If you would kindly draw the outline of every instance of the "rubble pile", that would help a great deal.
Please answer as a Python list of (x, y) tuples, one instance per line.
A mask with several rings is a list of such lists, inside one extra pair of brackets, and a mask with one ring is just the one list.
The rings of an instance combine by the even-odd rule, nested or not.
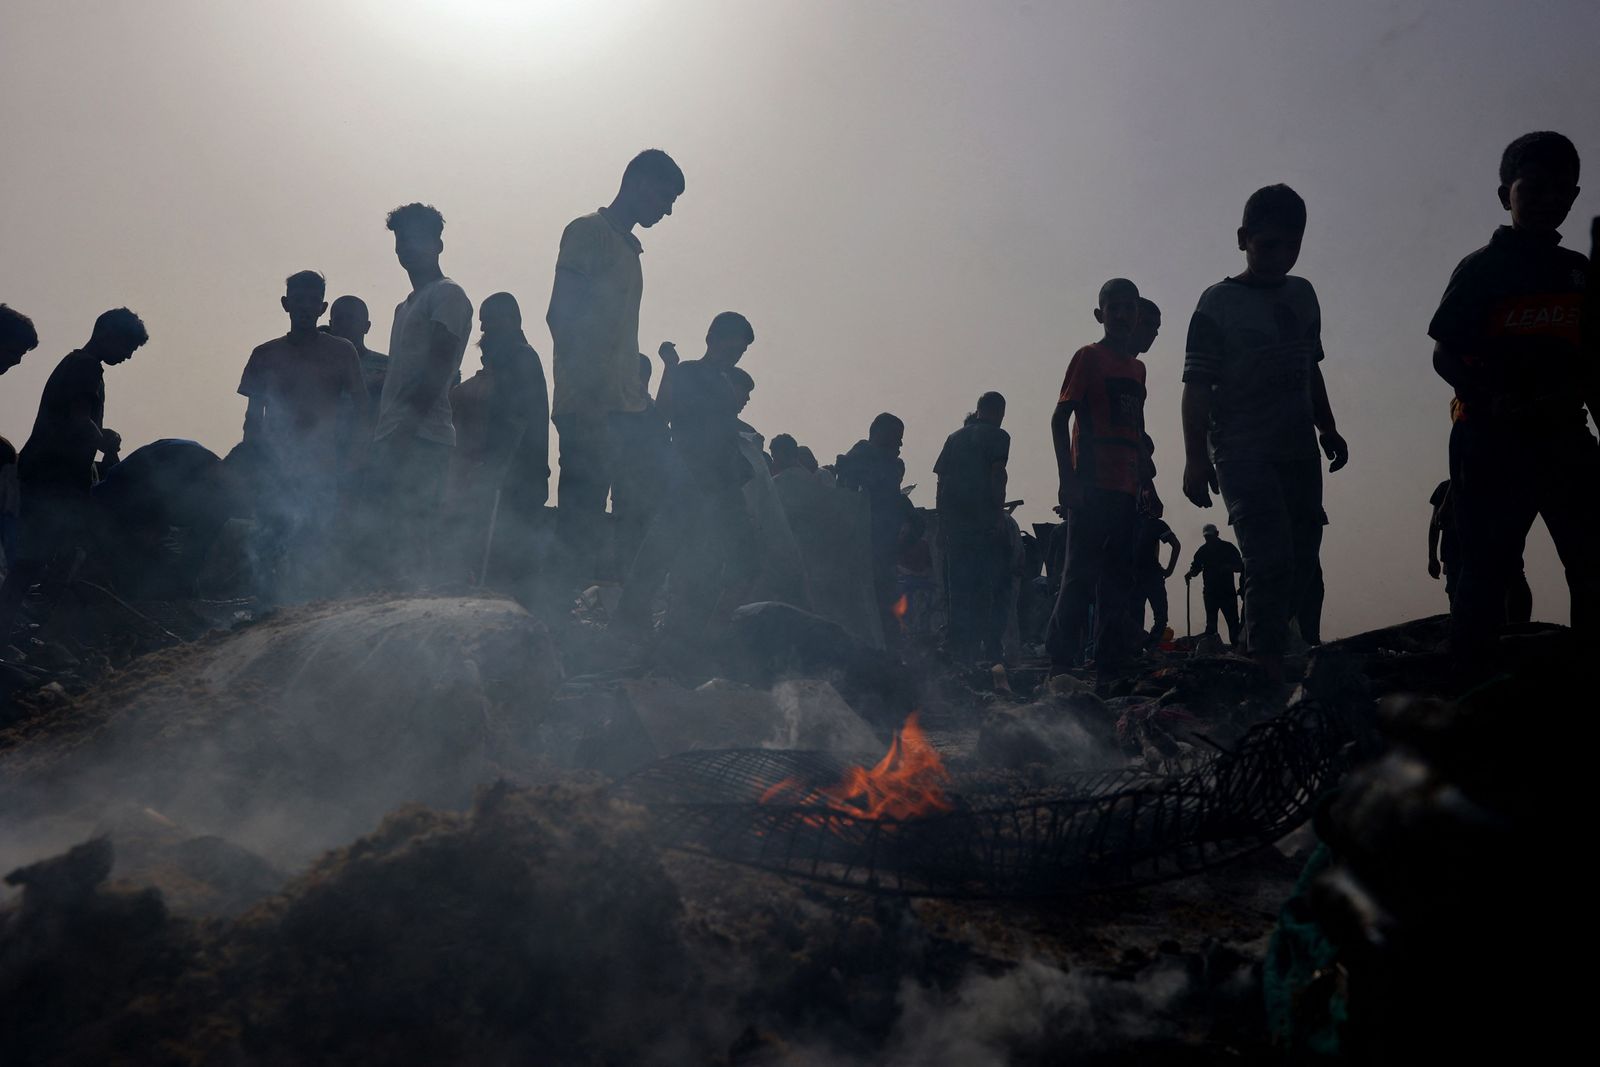
[[(1524, 830), (1560, 777), (1539, 772), (1546, 729), (1524, 725), (1567, 705), (1550, 678), (1572, 683), (1566, 632), (1533, 626), (1505, 639), (1499, 678), (1459, 677), (1437, 652), (1437, 619), (1322, 646), (1305, 662), (1303, 691), (1364, 721), (1383, 703), (1388, 750), (1350, 780), (1310, 833), (1255, 840), (1223, 866), (1160, 884), (1033, 902), (893, 897), (861, 884), (816, 884), (673, 849), (659, 810), (625, 800), (609, 783), (666, 759), (717, 761), (719, 749), (769, 753), (773, 763), (871, 764), (912, 709), (952, 770), (951, 796), (1033, 790), (1099, 772), (1156, 782), (1210, 766), (1292, 699), (1241, 659), (1158, 652), (1126, 686), (1097, 693), (1071, 677), (898, 668), (871, 648), (782, 604), (745, 612), (730, 633), (726, 661), (659, 669), (639, 647), (594, 625), (552, 634), (509, 600), (445, 597), (308, 606), (148, 656), (61, 707), (26, 709), (0, 737), (0, 798), (10, 817), (0, 850), (11, 888), (0, 899), (0, 1062), (125, 1064), (498, 1062), (951, 1065), (1061, 1062), (1230, 1063), (1272, 1062), (1272, 1047), (1361, 1049), (1368, 1062), (1402, 1062), (1407, 1020), (1375, 1012), (1399, 987), (1455, 991), (1487, 962), (1508, 968), (1455, 1000), (1483, 1011), (1527, 958), (1472, 919), (1510, 906), (1536, 913), (1533, 888), (1507, 882), (1529, 859)], [(1351, 759), (1379, 743), (1363, 734), (1349, 744)], [(1434, 905), (1466, 885), (1460, 908)]]

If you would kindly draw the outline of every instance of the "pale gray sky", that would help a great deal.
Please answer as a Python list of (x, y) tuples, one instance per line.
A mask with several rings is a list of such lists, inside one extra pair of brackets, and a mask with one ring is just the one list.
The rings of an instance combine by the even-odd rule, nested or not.
[[(234, 392), (248, 350), (287, 328), (277, 303), (286, 274), (310, 266), (373, 307), (375, 348), (386, 346), (390, 310), (408, 289), (382, 222), (389, 207), (420, 198), (446, 214), (446, 268), (476, 300), (504, 288), (521, 298), (531, 340), (549, 362), (543, 314), (562, 225), (610, 199), (625, 161), (643, 146), (666, 147), (686, 170), (688, 187), (673, 216), (645, 234), (644, 347), (672, 338), (690, 355), (714, 312), (743, 310), (759, 335), (746, 363), (758, 383), (748, 418), (765, 433), (792, 432), (827, 462), (887, 409), (906, 419), (908, 478), (928, 505), (938, 445), (986, 388), (1008, 395), (1012, 482), (1024, 522), (1049, 520), (1055, 491), (1048, 421), (1067, 358), (1097, 334), (1091, 311), (1101, 281), (1126, 274), (1165, 309), (1165, 332), (1150, 355), (1148, 422), (1158, 445), (1159, 486), (1188, 557), (1207, 518), (1181, 499), (1178, 408), (1183, 331), (1200, 291), (1241, 266), (1232, 236), (1246, 195), (1261, 184), (1286, 180), (1307, 198), (1311, 217), (1300, 267), (1322, 296), (1329, 389), (1354, 459), (1327, 483), (1327, 633), (1342, 634), (1442, 609), (1443, 591), (1423, 573), (1428, 492), (1444, 474), (1448, 389), (1431, 374), (1426, 324), (1452, 266), (1500, 223), (1495, 170), (1503, 144), (1531, 128), (1562, 129), (1600, 169), (1600, 3), (1245, 0), (1018, 3), (672, 0), (617, 4), (593, 0), (279, 0), (275, 2), (6, 0), (0, 49), (0, 299), (34, 316), (43, 345), (0, 381), (0, 431), (21, 445), (46, 375), (106, 307), (127, 303), (145, 318), (153, 339), (130, 363), (107, 372), (107, 422), (133, 446), (161, 436), (191, 436), (222, 452), (238, 439), (245, 404)], [(1567, 621), (1559, 567), (1539, 526), (1528, 555), (1539, 617)], [(1565, 231), (1581, 251), (1600, 196), (1586, 190)], [(1182, 583), (1173, 581), (1174, 619), (1182, 632)]]

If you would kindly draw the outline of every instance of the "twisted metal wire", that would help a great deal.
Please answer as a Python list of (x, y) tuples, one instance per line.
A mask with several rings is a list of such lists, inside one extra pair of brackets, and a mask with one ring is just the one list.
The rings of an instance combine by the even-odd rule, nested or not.
[(1353, 735), (1346, 718), (1309, 698), (1249, 730), (1235, 749), (1203, 757), (1187, 772), (1162, 776), (1134, 770), (1069, 775), (1045, 789), (1008, 797), (986, 788), (953, 795), (955, 810), (913, 820), (867, 819), (812, 802), (761, 803), (762, 795), (791, 778), (812, 787), (839, 781), (847, 765), (837, 758), (820, 752), (751, 749), (687, 752), (656, 762), (617, 784), (618, 794), (647, 807), (666, 846), (851, 889), (916, 896), (965, 897), (1044, 897), (1151, 883), (1213, 867), (1270, 843), (1306, 819), (1318, 797), (1337, 781), (1349, 764)]

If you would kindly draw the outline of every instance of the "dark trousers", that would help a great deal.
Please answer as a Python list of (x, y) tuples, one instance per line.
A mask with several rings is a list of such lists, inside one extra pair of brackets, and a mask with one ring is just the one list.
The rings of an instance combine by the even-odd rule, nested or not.
[(376, 539), (372, 546), (380, 559), (379, 578), (389, 588), (413, 588), (433, 583), (439, 577), (441, 565), (441, 505), (452, 452), (451, 446), (396, 432), (373, 443), (370, 488)]
[(1222, 617), (1227, 629), (1227, 638), (1230, 645), (1237, 644), (1240, 627), (1237, 594), (1230, 588), (1215, 590), (1207, 590), (1203, 591), (1203, 616), (1206, 634), (1218, 635), (1218, 615)]
[(1315, 562), (1312, 574), (1305, 584), (1296, 617), (1302, 638), (1307, 644), (1314, 645), (1321, 644), (1321, 633), (1320, 628), (1322, 611), (1325, 598), (1325, 586), (1322, 569), (1319, 560)]
[(609, 413), (556, 415), (553, 420), (559, 434), (558, 532), (568, 555), (574, 577), (583, 581), (598, 577), (604, 554), (607, 500), (610, 494), (616, 461), (616, 443)]
[(986, 532), (952, 531), (943, 538), (947, 601), (949, 643), (951, 654), (962, 661), (983, 656), (996, 661), (1003, 659), (1006, 603), (1006, 546), (997, 529)]
[(1461, 555), (1460, 574), (1452, 607), (1452, 645), (1459, 654), (1474, 655), (1488, 650), (1507, 616), (1509, 592), (1521, 572), (1526, 536), (1536, 516), (1543, 519), (1564, 567), (1571, 600), (1571, 625), (1580, 633), (1593, 634), (1600, 609), (1600, 531), (1595, 530), (1596, 493), (1600, 491), (1600, 449), (1585, 427), (1561, 432), (1499, 426), (1467, 420), (1453, 425), (1450, 446), (1451, 474)]
[(611, 482), (611, 506), (614, 523), (616, 560), (619, 571), (625, 575), (643, 542), (650, 523), (660, 503), (665, 487), (664, 452), (671, 446), (664, 438), (664, 431), (658, 430), (659, 416), (649, 412), (630, 413), (617, 412), (609, 416), (614, 450)]
[(1230, 460), (1216, 464), (1219, 485), (1245, 566), (1246, 579), (1244, 588), (1245, 644), (1253, 655), (1280, 656), (1286, 648), (1289, 622), (1298, 609), (1318, 561), (1322, 536), (1321, 471), (1319, 456), (1310, 455), (1304, 459), (1287, 461)]
[(20, 485), (20, 508), (16, 558), (7, 560), (8, 571), (0, 591), (0, 644), (8, 640), (20, 609), (31, 587), (45, 577), (52, 564), (58, 562), (69, 572), (77, 563), (79, 550), (88, 552), (95, 530), (94, 505), (87, 485), (65, 485), (36, 481), (22, 481)]
[(1096, 663), (1102, 671), (1119, 669), (1133, 647), (1130, 620), (1136, 580), (1135, 553), (1136, 499), (1133, 495), (1100, 489), (1087, 489), (1083, 506), (1069, 512), (1065, 568), (1057, 603), (1046, 632), (1046, 648), (1056, 669), (1076, 666), (1081, 659), (1086, 641), (1090, 604), (1095, 606)]
[(1150, 641), (1158, 641), (1162, 636), (1168, 624), (1169, 616), (1169, 606), (1165, 572), (1158, 570), (1145, 575), (1141, 582), (1141, 597), (1135, 608), (1135, 623), (1142, 629), (1144, 604), (1148, 603), (1151, 612), (1152, 622), (1148, 633)]

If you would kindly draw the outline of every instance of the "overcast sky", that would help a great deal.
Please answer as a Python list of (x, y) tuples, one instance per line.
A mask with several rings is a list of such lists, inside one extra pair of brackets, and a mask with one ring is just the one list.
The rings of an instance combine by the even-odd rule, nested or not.
[[(1327, 483), (1327, 633), (1336, 636), (1443, 609), (1443, 590), (1424, 573), (1428, 494), (1445, 473), (1448, 389), (1431, 373), (1426, 325), (1452, 266), (1501, 223), (1495, 167), (1505, 142), (1535, 127), (1564, 130), (1600, 169), (1600, 2), (1190, 0), (1038, 3), (511, 0), (278, 0), (274, 2), (6, 0), (0, 46), (0, 298), (35, 317), (43, 345), (0, 381), (0, 430), (20, 446), (53, 363), (85, 340), (97, 312), (125, 303), (145, 317), (152, 342), (107, 377), (107, 424), (134, 446), (162, 436), (190, 436), (222, 453), (238, 440), (245, 403), (234, 391), (250, 348), (288, 328), (278, 303), (285, 275), (310, 266), (372, 305), (374, 347), (385, 348), (391, 309), (409, 288), (382, 223), (388, 208), (420, 198), (447, 216), (445, 268), (476, 300), (504, 288), (520, 297), (532, 343), (549, 360), (543, 316), (564, 223), (610, 200), (625, 161), (644, 146), (667, 148), (688, 175), (674, 215), (644, 234), (643, 347), (671, 338), (690, 356), (716, 311), (745, 311), (758, 335), (745, 364), (758, 382), (747, 418), (767, 435), (790, 431), (827, 463), (886, 409), (906, 419), (907, 479), (930, 506), (937, 449), (984, 389), (1008, 395), (1012, 486), (1024, 523), (1049, 520), (1055, 489), (1048, 419), (1070, 353), (1098, 336), (1091, 309), (1101, 281), (1126, 274), (1165, 310), (1166, 330), (1149, 356), (1148, 424), (1158, 446), (1159, 486), (1188, 557), (1207, 518), (1181, 499), (1180, 372), (1185, 324), (1202, 289), (1243, 266), (1232, 237), (1246, 196), (1259, 185), (1285, 180), (1309, 201), (1309, 226), (1299, 267), (1322, 297), (1328, 387), (1353, 460)], [(1540, 526), (1528, 553), (1538, 617), (1567, 621), (1561, 572)], [(1600, 196), (1586, 189), (1566, 227), (1567, 243), (1583, 251)], [(1175, 626), (1183, 628), (1182, 583), (1173, 580)]]

